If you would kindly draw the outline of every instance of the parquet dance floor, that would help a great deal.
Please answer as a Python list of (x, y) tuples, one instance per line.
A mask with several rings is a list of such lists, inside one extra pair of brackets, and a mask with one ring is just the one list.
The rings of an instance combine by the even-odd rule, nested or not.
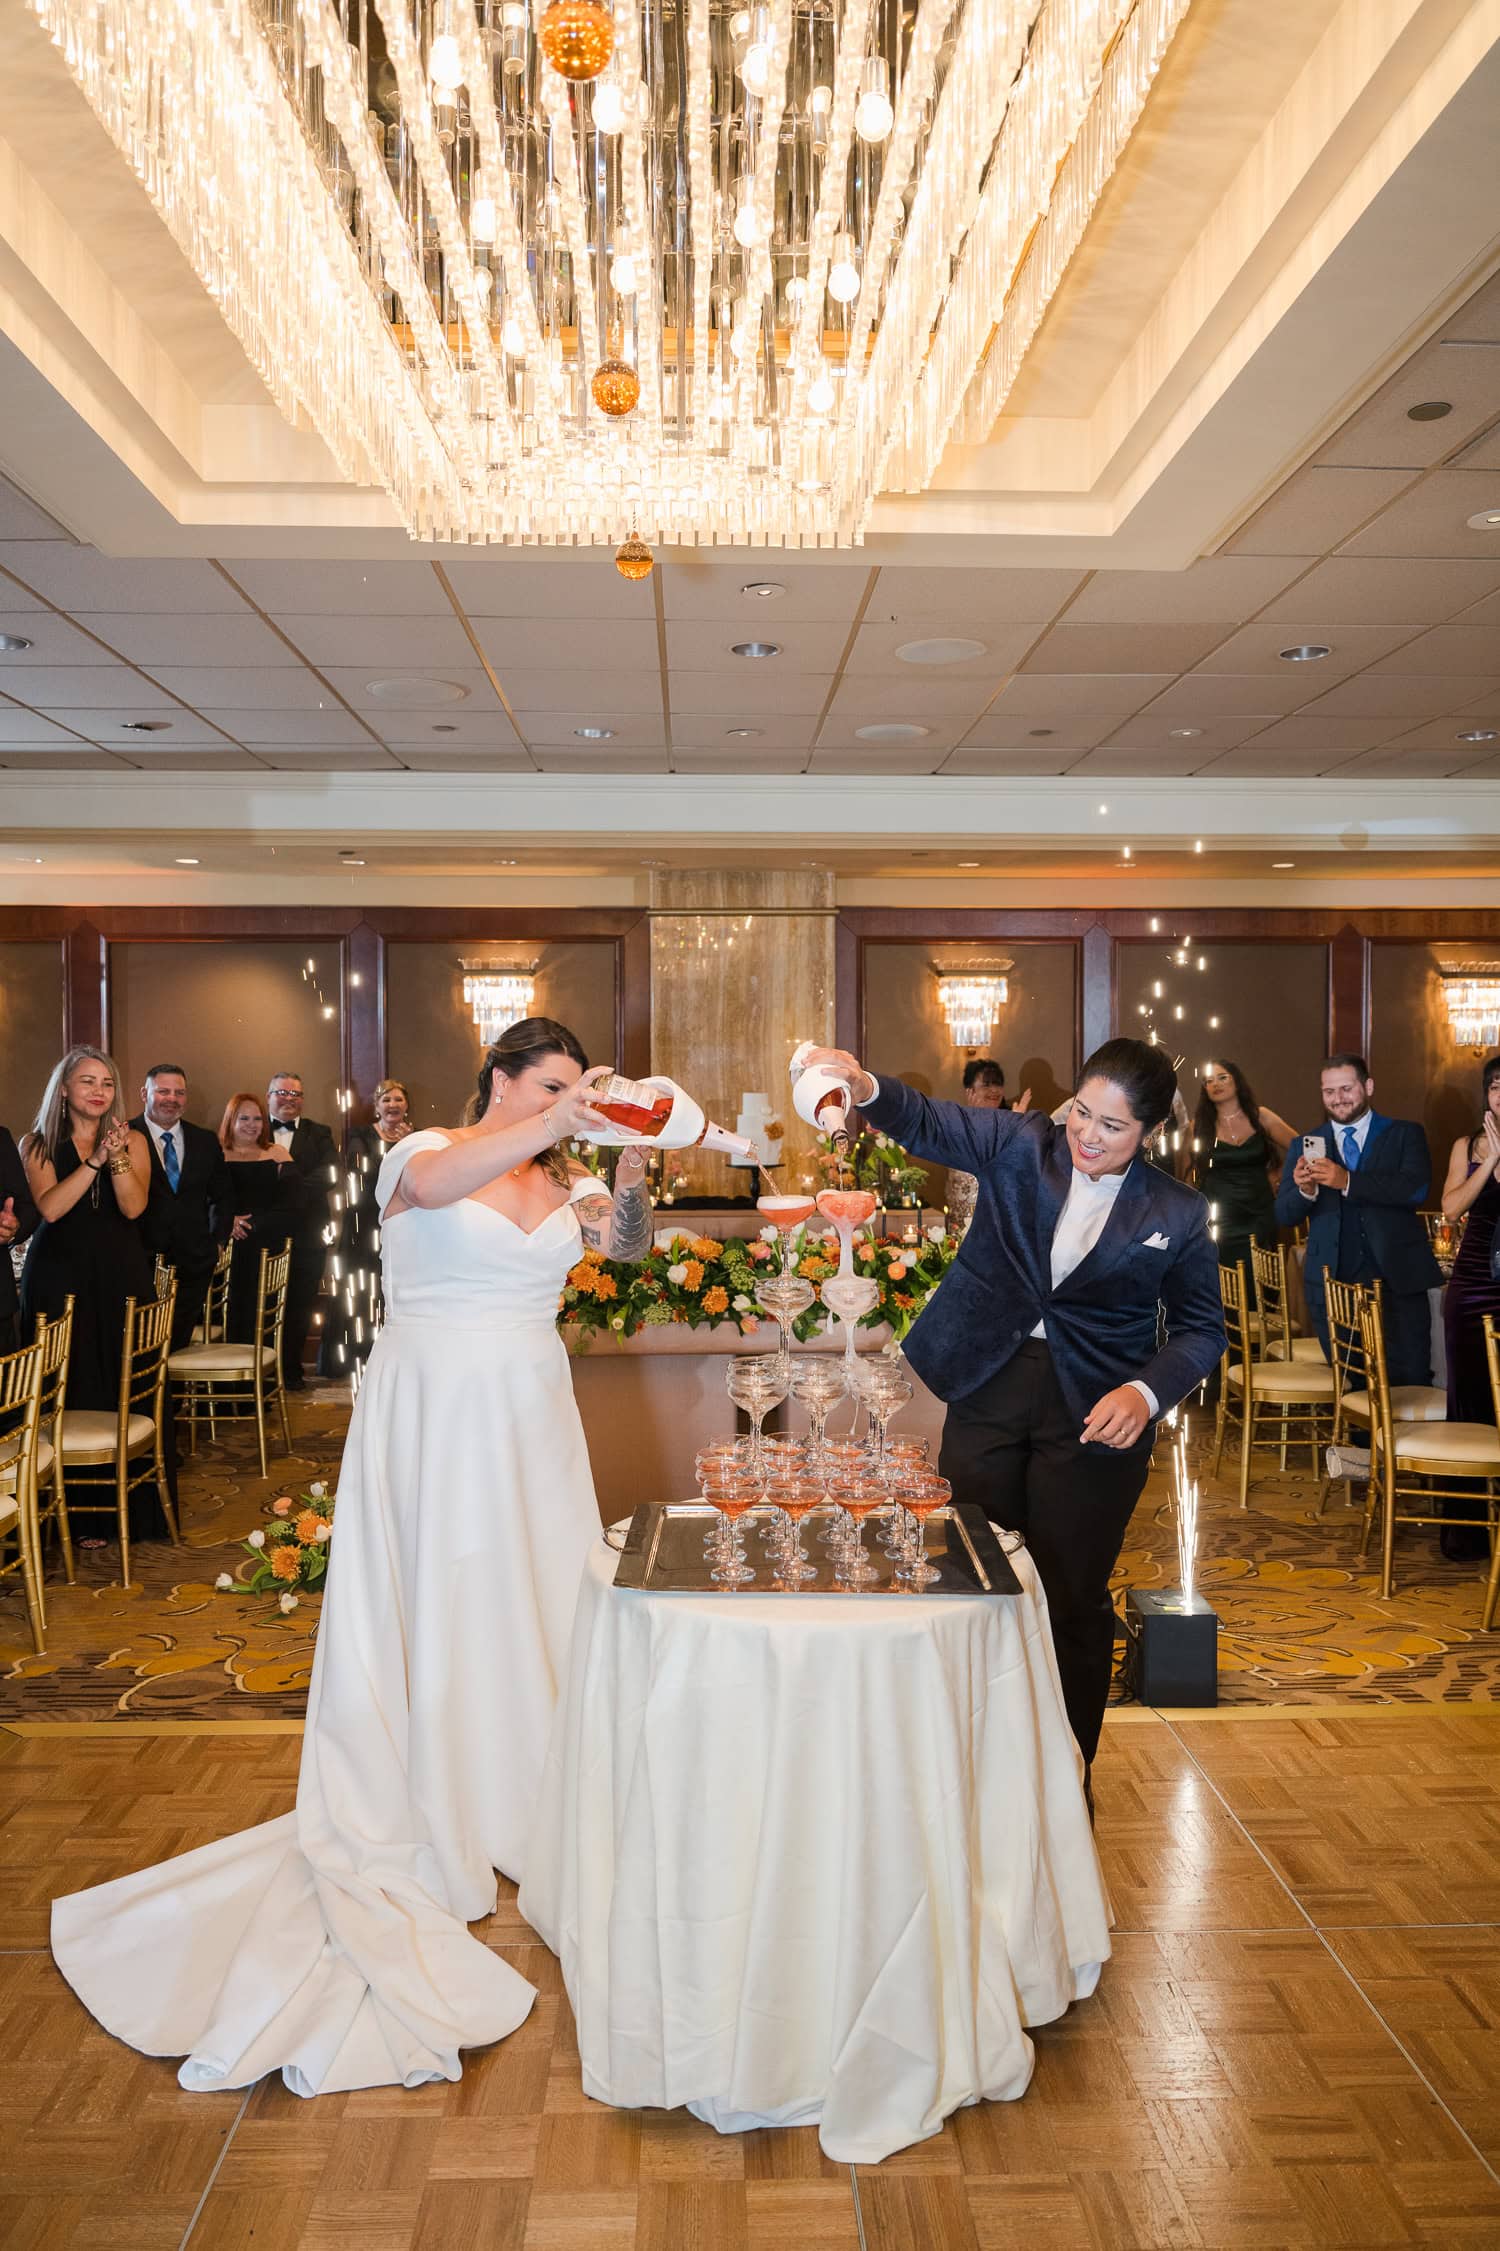
[(938, 2137), (872, 2169), (829, 2164), (811, 2131), (721, 2138), (683, 2113), (615, 2113), (585, 2099), (558, 1967), (505, 1899), (486, 1934), (542, 1991), (529, 2022), (500, 2047), (471, 2056), (459, 2085), (299, 2102), (274, 2082), (224, 2097), (184, 2095), (170, 2063), (140, 2060), (91, 2024), (44, 1951), (51, 1892), (105, 1878), (282, 1811), (291, 1803), (298, 1746), (291, 1734), (145, 1733), (124, 1722), (38, 1734), (0, 1733), (0, 2085), (0, 2244), (12, 2251), (613, 2251), (1010, 2251), (1153, 2251), (1158, 2246), (1287, 2251), (1500, 2244), (1500, 1711), (1421, 1707), (1164, 1719), (1122, 1713), (1110, 1722), (1097, 1772), (1101, 1846), (1120, 1927), (1098, 1994), (1037, 2037), (1037, 2076), (1024, 2101), (961, 2112)]

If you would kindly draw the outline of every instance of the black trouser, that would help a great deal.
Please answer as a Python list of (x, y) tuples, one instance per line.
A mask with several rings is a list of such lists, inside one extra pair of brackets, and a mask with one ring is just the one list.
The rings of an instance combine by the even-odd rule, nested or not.
[(291, 1389), (301, 1388), (304, 1380), (303, 1360), (314, 1309), (321, 1290), (328, 1257), (328, 1249), (320, 1237), (311, 1245), (293, 1240), (287, 1299), (284, 1313), (281, 1357), (283, 1381)]
[(1040, 1340), (1028, 1340), (1008, 1363), (974, 1393), (948, 1407), (940, 1455), (941, 1473), (952, 1482), (955, 1500), (980, 1504), (994, 1522), (1023, 1536), (1044, 1587), (1067, 1714), (1085, 1762), (1091, 1762), (1097, 1749), (1111, 1678), (1116, 1619), (1108, 1585), (1133, 1511), (1149, 1473), (1149, 1447), (1126, 1453), (1079, 1445), (1080, 1418), (1064, 1402), (1048, 1346)]
[[(1384, 1286), (1381, 1293), (1382, 1323), (1389, 1383), (1393, 1386), (1430, 1386), (1432, 1381), (1432, 1321), (1430, 1301), (1426, 1291), (1396, 1294)], [(1310, 1304), (1314, 1326), (1325, 1356), (1331, 1358), (1325, 1300), (1320, 1289)], [(1347, 1278), (1369, 1287), (1375, 1278), (1366, 1274)], [(1363, 1370), (1362, 1355), (1356, 1355), (1350, 1362), (1351, 1373)]]

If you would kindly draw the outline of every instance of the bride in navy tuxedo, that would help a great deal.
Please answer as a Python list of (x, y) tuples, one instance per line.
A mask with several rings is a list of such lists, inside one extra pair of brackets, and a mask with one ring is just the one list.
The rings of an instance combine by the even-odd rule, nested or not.
[(867, 1121), (916, 1156), (966, 1170), (979, 1180), (974, 1216), (951, 1270), (914, 1325), (904, 1349), (911, 1366), (948, 1406), (940, 1463), (959, 1500), (972, 1501), (1027, 1541), (1043, 1585), (1067, 1710), (1087, 1771), (1096, 1750), (1110, 1684), (1114, 1631), (1110, 1577), (1148, 1471), (1156, 1420), (1214, 1370), (1226, 1348), (1216, 1256), (1205, 1198), (1144, 1160), (1142, 1143), (1171, 1114), (1177, 1080), (1163, 1049), (1116, 1038), (1085, 1062), (1066, 1119), (931, 1100), (895, 1080), (877, 1078), (843, 1050), (813, 1055), (843, 1077)]

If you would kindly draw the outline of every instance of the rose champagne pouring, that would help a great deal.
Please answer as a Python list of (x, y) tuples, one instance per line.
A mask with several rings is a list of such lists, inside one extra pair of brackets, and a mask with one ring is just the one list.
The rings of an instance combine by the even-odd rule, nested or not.
[(755, 1293), (757, 1304), (777, 1322), (780, 1358), (790, 1377), (790, 1332), (795, 1321), (813, 1304), (816, 1295), (812, 1284), (794, 1272), (797, 1236), (817, 1207), (812, 1195), (764, 1195), (757, 1199), (757, 1208), (776, 1233), (779, 1256), (777, 1273), (758, 1283)]
[(853, 1235), (856, 1228), (869, 1222), (877, 1207), (877, 1198), (872, 1191), (853, 1189), (825, 1189), (816, 1196), (817, 1209), (834, 1225), (840, 1239), (840, 1260), (838, 1272), (823, 1284), (822, 1300), (843, 1326), (845, 1375), (851, 1392), (857, 1388), (855, 1374), (855, 1327), (878, 1304), (880, 1287), (873, 1277), (856, 1277), (853, 1266)]

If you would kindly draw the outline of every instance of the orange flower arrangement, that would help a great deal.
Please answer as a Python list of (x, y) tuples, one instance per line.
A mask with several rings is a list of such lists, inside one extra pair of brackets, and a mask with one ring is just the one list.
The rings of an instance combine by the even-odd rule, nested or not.
[(704, 1312), (716, 1315), (728, 1311), (729, 1299), (727, 1290), (723, 1286), (715, 1285), (705, 1292), (702, 1301)]
[(690, 1248), (694, 1258), (709, 1264), (721, 1258), (723, 1254), (722, 1246), (717, 1240), (705, 1237), (696, 1239), (691, 1243)]
[(296, 1494), (280, 1493), (269, 1503), (264, 1524), (248, 1533), (242, 1544), (251, 1566), (241, 1566), (238, 1575), (222, 1571), (215, 1580), (216, 1590), (230, 1593), (276, 1594), (283, 1614), (297, 1609), (301, 1592), (320, 1589), (326, 1576), (336, 1500), (324, 1479), (316, 1479)]
[(270, 1565), (273, 1576), (278, 1580), (290, 1583), (300, 1580), (302, 1568), (302, 1560), (296, 1546), (288, 1544), (278, 1547), (271, 1556)]
[(685, 1262), (683, 1285), (688, 1290), (695, 1291), (699, 1289), (704, 1279), (704, 1270), (702, 1262), (696, 1257)]
[(600, 1272), (595, 1275), (593, 1293), (598, 1300), (607, 1300), (616, 1298), (618, 1294), (618, 1287), (614, 1277), (606, 1272)]
[(316, 1543), (322, 1521), (316, 1510), (309, 1509), (301, 1513), (295, 1521), (294, 1528), (298, 1542), (304, 1545), (311, 1545)]

